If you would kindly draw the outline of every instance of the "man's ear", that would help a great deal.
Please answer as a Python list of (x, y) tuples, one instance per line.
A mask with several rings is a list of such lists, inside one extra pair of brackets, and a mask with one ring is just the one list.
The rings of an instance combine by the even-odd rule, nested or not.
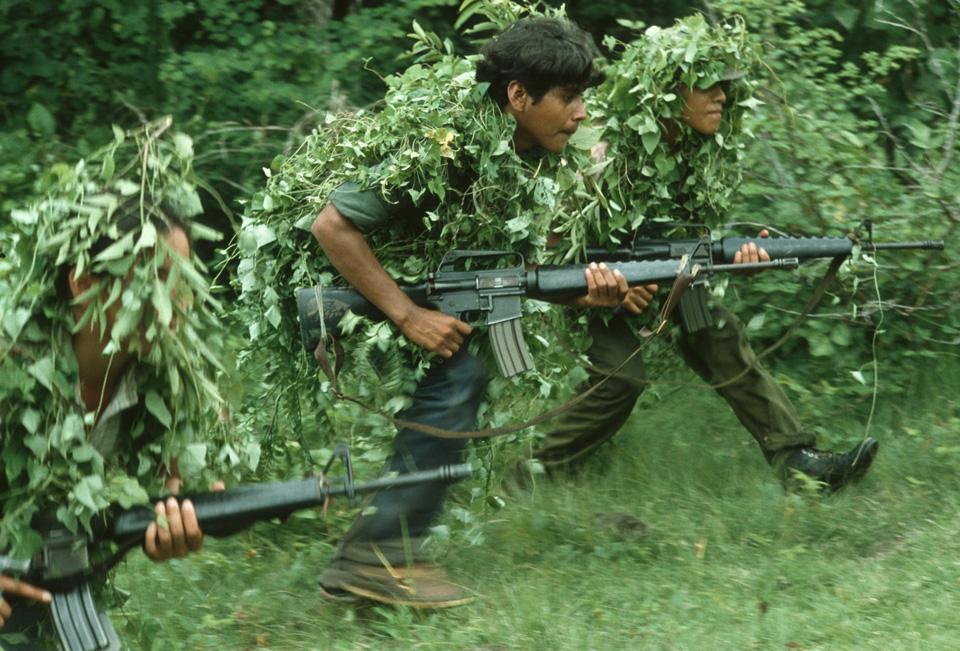
[(511, 80), (507, 87), (507, 97), (509, 106), (516, 112), (523, 112), (531, 100), (530, 96), (522, 83), (516, 80)]
[(68, 286), (70, 290), (71, 296), (75, 299), (80, 296), (91, 288), (96, 280), (89, 274), (78, 276), (76, 272), (76, 266), (70, 268), (68, 275)]

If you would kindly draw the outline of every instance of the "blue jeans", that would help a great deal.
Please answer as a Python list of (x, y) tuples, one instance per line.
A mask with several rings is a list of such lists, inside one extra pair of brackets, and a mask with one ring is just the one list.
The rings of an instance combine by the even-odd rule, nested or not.
[[(393, 564), (403, 564), (411, 560), (405, 550), (412, 552), (413, 560), (423, 560), (425, 555), (421, 549), (430, 526), (441, 510), (446, 487), (442, 482), (431, 482), (409, 487), (381, 491), (369, 502), (376, 512), (359, 516), (341, 542), (335, 557), (370, 564), (381, 564), (373, 544)], [(407, 420), (453, 431), (469, 431), (475, 428), (477, 411), (485, 393), (488, 380), (485, 365), (463, 347), (451, 359), (435, 361), (416, 388), (412, 403), (401, 416)], [(402, 473), (436, 468), (442, 465), (460, 463), (467, 439), (446, 439), (405, 428), (398, 431), (394, 444), (394, 453), (384, 470)]]

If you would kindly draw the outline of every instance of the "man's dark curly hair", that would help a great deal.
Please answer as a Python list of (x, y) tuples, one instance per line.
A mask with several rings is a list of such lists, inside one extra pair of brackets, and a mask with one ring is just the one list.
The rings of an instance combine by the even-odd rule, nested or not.
[(549, 17), (530, 17), (520, 20), (490, 41), (482, 49), (483, 59), (478, 63), (476, 75), (478, 82), (489, 82), (488, 95), (501, 107), (507, 103), (507, 88), (510, 82), (515, 80), (522, 84), (536, 103), (554, 87), (582, 90), (599, 85), (604, 79), (603, 73), (594, 66), (594, 61), (600, 54), (590, 35), (569, 20)]

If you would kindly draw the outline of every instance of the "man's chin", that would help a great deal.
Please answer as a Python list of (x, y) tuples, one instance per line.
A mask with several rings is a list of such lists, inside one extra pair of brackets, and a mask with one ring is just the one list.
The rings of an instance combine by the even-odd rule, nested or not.
[(554, 153), (561, 153), (566, 147), (570, 138), (569, 134), (564, 133), (549, 143), (544, 148)]

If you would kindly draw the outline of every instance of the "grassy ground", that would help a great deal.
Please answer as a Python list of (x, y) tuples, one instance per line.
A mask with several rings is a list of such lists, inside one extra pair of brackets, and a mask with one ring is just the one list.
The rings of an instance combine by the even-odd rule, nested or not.
[[(960, 376), (938, 373), (918, 383), (914, 394), (883, 403), (874, 428), (882, 449), (873, 470), (859, 486), (832, 497), (784, 495), (747, 434), (719, 399), (707, 392), (686, 387), (637, 412), (622, 434), (570, 480), (539, 483), (533, 500), (511, 500), (499, 511), (475, 505), (446, 518), (454, 534), (441, 546), (441, 557), (453, 576), (479, 595), (473, 605), (442, 612), (331, 604), (319, 598), (314, 582), (333, 549), (330, 526), (299, 517), (281, 526), (265, 525), (230, 540), (208, 541), (203, 555), (157, 566), (137, 554), (118, 573), (118, 584), (132, 595), (113, 618), (132, 649), (445, 649), (495, 651), (518, 649), (960, 649), (957, 609), (960, 591), (960, 420), (952, 401)], [(842, 408), (820, 419), (820, 424), (848, 434), (845, 445), (862, 435), (864, 417)], [(649, 525), (646, 533), (599, 514), (625, 511)], [(335, 531), (349, 520), (346, 512), (328, 516)], [(690, 415), (712, 413), (714, 420)]]

